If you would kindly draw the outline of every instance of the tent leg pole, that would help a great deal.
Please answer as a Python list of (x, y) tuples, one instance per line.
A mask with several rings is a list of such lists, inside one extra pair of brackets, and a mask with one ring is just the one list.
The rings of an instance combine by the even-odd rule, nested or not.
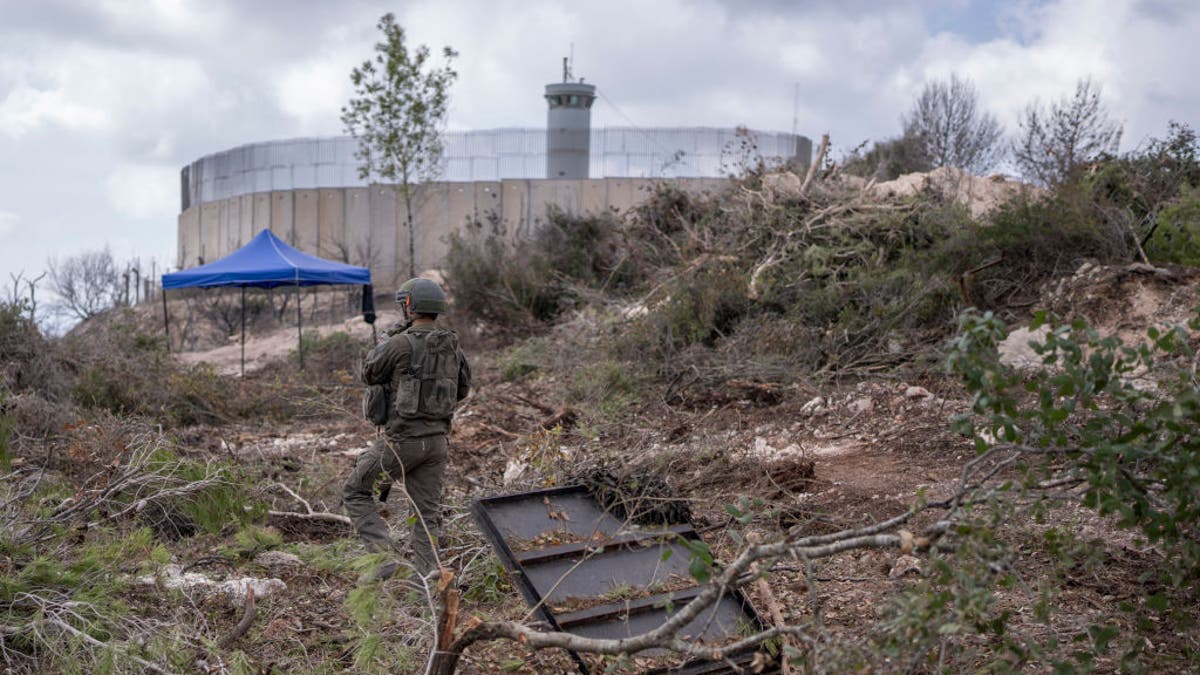
[(246, 287), (244, 284), (241, 289), (241, 377), (244, 378), (245, 370), (244, 371), (245, 359), (245, 339), (246, 317)]
[(165, 294), (165, 288), (160, 293), (162, 299), (164, 322), (164, 331), (166, 342), (167, 352), (170, 353), (171, 349), (169, 326), (169, 317), (167, 301)]
[(297, 319), (298, 341), (298, 352), (300, 369), (303, 370), (304, 366), (304, 359), (302, 339), (302, 316), (301, 301), (300, 286), (297, 282), (296, 289)]

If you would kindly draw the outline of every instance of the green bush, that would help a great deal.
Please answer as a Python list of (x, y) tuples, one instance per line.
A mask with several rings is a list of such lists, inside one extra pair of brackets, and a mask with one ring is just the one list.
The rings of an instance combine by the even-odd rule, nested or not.
[(540, 369), (545, 367), (548, 356), (546, 347), (540, 338), (532, 338), (508, 350), (500, 360), (501, 375), (507, 381), (519, 381), (535, 373)]
[(1147, 254), (1152, 260), (1200, 267), (1200, 188), (1188, 188), (1173, 202), (1162, 209), (1157, 218), (1157, 225), (1145, 248)]
[(1200, 319), (1194, 319), (1187, 328), (1148, 328), (1144, 343), (1128, 345), (1116, 336), (1102, 337), (1082, 320), (1063, 325), (1040, 313), (1030, 329), (1046, 328), (1045, 337), (1030, 344), (1042, 358), (1043, 367), (1030, 374), (1018, 374), (1001, 364), (996, 347), (1006, 334), (1005, 325), (991, 314), (965, 314), (962, 333), (949, 351), (948, 368), (962, 379), (973, 399), (972, 412), (955, 418), (956, 429), (973, 439), (978, 451), (985, 452), (996, 446), (1031, 449), (1024, 464), (1026, 488), (1058, 478), (1077, 477), (1082, 483), (1081, 502), (1103, 515), (1113, 515), (1122, 527), (1137, 529), (1147, 541), (1163, 550), (1167, 563), (1155, 569), (1170, 586), (1193, 584), (1200, 576), (1200, 541), (1194, 525), (1200, 521), (1200, 414), (1200, 388), (1187, 366), (1195, 356), (1191, 347)]
[(619, 239), (620, 223), (612, 214), (576, 216), (552, 207), (531, 237), (512, 240), (497, 221), (468, 223), (462, 230), (451, 234), (445, 267), (447, 284), (453, 295), (456, 310), (471, 318), (485, 322), (493, 333), (522, 335), (537, 331), (566, 311), (584, 302), (588, 293), (620, 291), (637, 282), (634, 270)]
[(167, 502), (163, 511), (167, 513), (178, 512), (202, 531), (215, 534), (231, 526), (248, 525), (265, 515), (266, 505), (253, 498), (254, 490), (250, 479), (241, 468), (224, 463), (200, 462), (178, 457), (171, 449), (161, 448), (155, 452), (147, 466), (148, 471), (171, 477), (186, 484), (193, 484), (212, 478), (212, 484), (202, 490), (193, 491)]
[[(1032, 304), (1046, 280), (1073, 272), (1084, 259), (1106, 264), (1130, 260), (1131, 244), (1126, 232), (1105, 221), (1086, 192), (1067, 184), (1054, 193), (1040, 197), (1013, 199), (992, 213), (987, 223), (969, 225), (952, 234), (932, 255), (932, 266), (963, 282), (972, 305), (980, 309), (1005, 310), (1010, 307)], [(965, 272), (994, 263), (964, 279)]]
[[(332, 372), (355, 373), (369, 347), (368, 343), (355, 337), (344, 331), (336, 331), (323, 335), (315, 331), (306, 331), (301, 334), (300, 344), (304, 353), (305, 368), (315, 372)], [(289, 356), (291, 361), (298, 363), (298, 353), (293, 349)]]
[(572, 375), (568, 391), (568, 400), (577, 403), (602, 403), (634, 393), (635, 385), (634, 380), (628, 373), (626, 365), (613, 361), (601, 361), (577, 368)]

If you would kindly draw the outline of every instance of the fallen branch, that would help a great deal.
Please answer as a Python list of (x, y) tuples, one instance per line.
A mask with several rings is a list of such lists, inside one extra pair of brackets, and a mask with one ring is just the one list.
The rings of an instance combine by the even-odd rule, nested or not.
[(521, 438), (521, 435), (504, 429), (495, 425), (480, 421), (477, 423), (479, 427), (505, 437), (511, 440), (516, 440)]
[(276, 483), (269, 487), (282, 489), (305, 508), (305, 513), (285, 511), (269, 510), (267, 514), (271, 516), (337, 523), (349, 526), (353, 524), (348, 516), (329, 512), (315, 511), (308, 501), (282, 483)]
[[(765, 578), (759, 577), (755, 583), (756, 587), (766, 606), (774, 626), (781, 628), (786, 626), (786, 621), (776, 598)], [(780, 658), (780, 675), (791, 675), (792, 669), (786, 654), (781, 649)], [(790, 636), (785, 636), (785, 644), (791, 644)]]
[(826, 133), (822, 135), (819, 145), (817, 155), (813, 162), (810, 164), (804, 180), (800, 188), (800, 195), (805, 194), (817, 171), (823, 162), (829, 147), (830, 135)]
[[(74, 637), (94, 646), (107, 650), (115, 648), (113, 644), (101, 641), (61, 620), (54, 618), (48, 620), (48, 623), (57, 627), (69, 633)], [(172, 672), (155, 663), (147, 661), (126, 652), (122, 654), (130, 660), (149, 671), (157, 673), (167, 674)]]
[(568, 428), (574, 425), (578, 417), (578, 412), (572, 408), (567, 407), (563, 407), (547, 418), (539, 422), (539, 426), (543, 429), (551, 429), (557, 426)]
[(243, 608), (243, 613), (242, 617), (229, 634), (220, 640), (218, 644), (221, 648), (227, 647), (246, 633), (252, 624), (256, 614), (255, 603), (255, 596), (253, 588), (247, 586)]

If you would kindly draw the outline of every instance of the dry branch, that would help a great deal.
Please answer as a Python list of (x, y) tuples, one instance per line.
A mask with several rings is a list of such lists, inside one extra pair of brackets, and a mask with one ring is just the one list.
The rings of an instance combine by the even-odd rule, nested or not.
[(821, 138), (816, 158), (810, 165), (800, 189), (800, 195), (805, 194), (817, 171), (823, 162), (829, 147), (829, 133), (824, 133)]
[(252, 624), (255, 617), (255, 595), (252, 587), (247, 586), (244, 600), (242, 617), (229, 634), (220, 640), (218, 644), (221, 648), (227, 647), (246, 633)]
[(349, 517), (341, 514), (326, 512), (315, 511), (308, 501), (282, 483), (276, 483), (269, 487), (281, 489), (302, 505), (305, 509), (304, 513), (285, 511), (269, 510), (267, 514), (271, 516), (337, 523), (349, 526), (353, 524)]
[[(787, 625), (778, 601), (765, 578), (760, 577), (755, 581), (756, 588), (766, 605), (774, 626), (781, 629)], [(787, 656), (781, 650), (780, 659), (780, 669), (781, 675), (791, 675), (792, 670)], [(785, 636), (785, 643), (791, 643), (790, 636)]]

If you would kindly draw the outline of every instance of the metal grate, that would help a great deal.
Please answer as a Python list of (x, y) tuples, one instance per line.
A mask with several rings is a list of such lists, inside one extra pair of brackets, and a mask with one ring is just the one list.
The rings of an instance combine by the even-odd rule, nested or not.
[[(571, 486), (478, 499), (471, 508), (483, 532), (529, 605), (535, 609), (540, 619), (553, 628), (586, 637), (614, 639), (634, 636), (661, 625), (677, 607), (681, 607), (703, 590), (688, 573), (690, 554), (684, 540), (700, 538), (689, 524), (644, 528), (624, 523), (602, 509), (582, 486)], [(742, 592), (727, 594), (679, 632), (681, 638), (717, 644), (747, 632), (761, 630), (764, 624)], [(691, 674), (729, 672), (726, 662), (694, 661), (675, 668), (652, 671)], [(589, 672), (579, 655), (571, 652), (583, 673)], [(733, 659), (741, 663), (752, 657), (749, 652)], [(656, 650), (648, 650), (640, 655), (655, 655)]]

